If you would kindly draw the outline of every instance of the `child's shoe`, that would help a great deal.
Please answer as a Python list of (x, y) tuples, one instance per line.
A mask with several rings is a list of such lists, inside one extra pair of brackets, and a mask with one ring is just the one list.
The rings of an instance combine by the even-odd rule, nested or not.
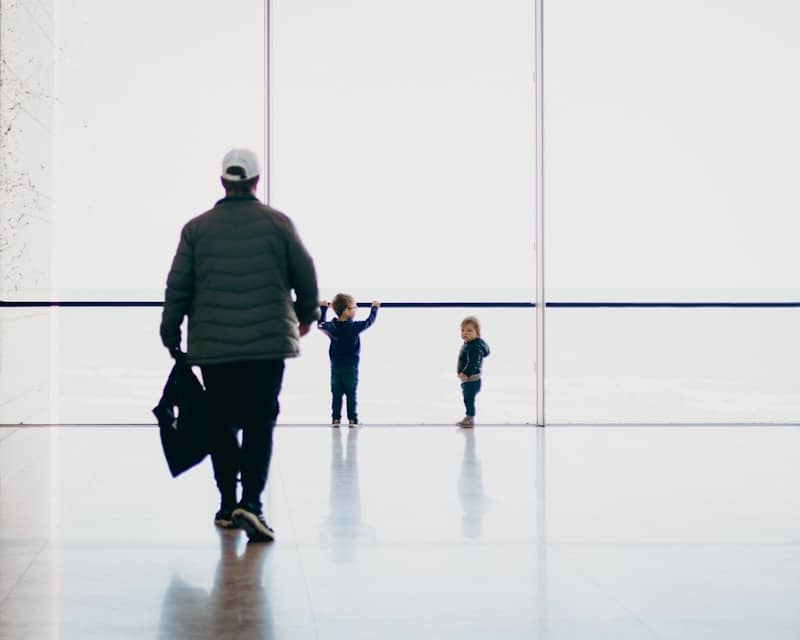
[(348, 426), (350, 428), (354, 428), (358, 427), (359, 423), (356, 421), (354, 421), (350, 420)]
[(340, 420), (336, 419), (334, 419), (333, 421), (332, 419), (331, 427), (334, 428), (339, 428), (340, 426)]
[(456, 422), (457, 426), (464, 428), (470, 428), (474, 427), (474, 418), (470, 416), (465, 416), (462, 420), (457, 423)]

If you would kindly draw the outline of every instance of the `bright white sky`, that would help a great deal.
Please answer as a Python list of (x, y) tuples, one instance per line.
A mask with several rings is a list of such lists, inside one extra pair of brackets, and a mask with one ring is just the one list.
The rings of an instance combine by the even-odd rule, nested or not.
[(800, 174), (800, 48), (795, 28), (800, 22), (800, 5), (792, 0), (768, 0), (755, 4), (741, 0), (674, 0), (667, 2), (627, 0), (546, 2), (546, 193), (548, 280), (556, 287), (617, 286), (640, 288), (797, 288), (798, 260), (794, 242), (800, 231), (800, 193), (796, 188)]
[[(532, 1), (512, 0), (491, 5), (473, 0), (409, 0), (405, 2), (273, 0), (272, 203), (293, 217), (317, 264), (324, 297), (345, 289), (365, 299), (533, 299), (534, 121)], [(765, 0), (756, 8), (743, 1), (545, 0), (546, 274), (550, 291), (639, 289), (663, 299), (658, 290), (796, 288), (800, 153), (800, 49), (795, 32), (800, 9), (792, 0)], [(57, 214), (54, 263), (56, 291), (106, 290), (111, 298), (127, 298), (143, 290), (159, 296), (182, 225), (221, 197), (218, 181), (220, 158), (231, 145), (264, 149), (264, 21), (262, 0), (143, 2), (60, 0), (57, 17), (55, 191)]]

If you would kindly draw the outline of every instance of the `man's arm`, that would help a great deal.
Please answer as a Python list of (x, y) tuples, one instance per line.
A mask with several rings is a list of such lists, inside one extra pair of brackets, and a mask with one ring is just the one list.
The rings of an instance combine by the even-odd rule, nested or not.
[(189, 311), (194, 293), (194, 276), (193, 249), (187, 225), (181, 231), (181, 238), (168, 276), (160, 330), (161, 342), (173, 353), (179, 351), (181, 340), (181, 332), (180, 328), (184, 317)]
[(318, 329), (322, 331), (327, 337), (332, 338), (331, 334), (329, 330), (331, 326), (331, 322), (326, 321), (326, 317), (327, 311), (330, 305), (327, 301), (322, 301), (320, 305), (321, 316), (317, 324)]
[(288, 225), (287, 238), (288, 249), (289, 285), (295, 292), (295, 300), (294, 307), (301, 329), (309, 325), (320, 317), (317, 279), (313, 260), (301, 240), (292, 222), (287, 218)]
[(326, 317), (329, 306), (329, 302), (323, 300), (320, 304), (320, 317), (318, 321), (318, 328), (322, 328), (322, 326), (326, 321)]

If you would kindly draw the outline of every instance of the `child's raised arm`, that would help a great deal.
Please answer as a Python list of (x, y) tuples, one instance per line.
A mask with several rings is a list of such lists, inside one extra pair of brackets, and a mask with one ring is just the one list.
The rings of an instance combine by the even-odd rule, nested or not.
[(360, 333), (368, 328), (375, 322), (380, 305), (380, 301), (372, 301), (371, 306), (370, 313), (367, 319), (363, 321), (358, 321), (354, 323), (358, 332)]

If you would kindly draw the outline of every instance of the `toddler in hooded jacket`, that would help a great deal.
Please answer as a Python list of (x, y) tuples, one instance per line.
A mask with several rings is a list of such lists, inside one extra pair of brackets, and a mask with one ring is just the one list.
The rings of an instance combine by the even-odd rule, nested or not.
[(461, 323), (461, 336), (463, 343), (459, 353), (457, 369), (457, 374), (461, 384), (462, 394), (466, 412), (465, 417), (456, 424), (467, 429), (475, 426), (475, 398), (481, 389), (481, 372), (483, 359), (488, 356), (490, 352), (488, 344), (480, 337), (480, 322), (475, 316), (467, 316)]

